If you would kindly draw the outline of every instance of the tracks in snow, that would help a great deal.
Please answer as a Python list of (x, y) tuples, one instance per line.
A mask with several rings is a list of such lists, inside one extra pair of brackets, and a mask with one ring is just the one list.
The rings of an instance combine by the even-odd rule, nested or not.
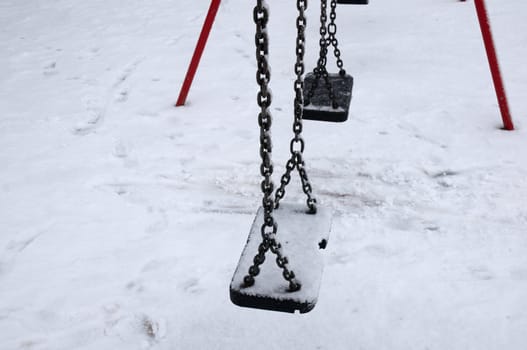
[(114, 103), (124, 102), (128, 99), (129, 89), (122, 87), (129, 79), (137, 69), (140, 64), (146, 59), (143, 57), (136, 60), (124, 68), (107, 91), (104, 97), (104, 102), (101, 102), (96, 99), (88, 98), (85, 103), (85, 108), (88, 116), (87, 120), (74, 128), (73, 133), (76, 135), (83, 136), (95, 132), (103, 123), (107, 115), (109, 110)]

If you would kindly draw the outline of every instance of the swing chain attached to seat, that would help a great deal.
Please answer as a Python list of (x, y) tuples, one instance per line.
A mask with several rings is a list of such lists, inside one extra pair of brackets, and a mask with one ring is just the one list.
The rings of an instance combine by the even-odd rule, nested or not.
[(330, 22), (328, 25), (328, 42), (329, 40), (328, 47), (330, 43), (334, 49), (334, 54), (337, 61), (336, 63), (339, 70), (339, 74), (344, 77), (347, 73), (343, 67), (344, 66), (343, 62), (341, 58), (341, 53), (338, 47), (338, 41), (336, 37), (337, 30), (337, 26), (335, 22), (336, 18), (336, 14), (337, 0), (331, 0)]
[[(332, 34), (328, 34), (329, 28), (333, 29), (336, 34), (336, 25), (334, 21), (336, 17), (336, 12), (333, 7), (333, 3), (337, 0), (332, 0), (332, 6), (331, 16), (332, 20), (329, 26), (327, 24), (327, 0), (321, 0), (320, 30), (319, 29), (320, 37), (319, 43), (320, 49), (319, 58), (317, 62), (317, 66), (314, 70), (315, 79), (307, 95), (306, 101), (306, 105), (309, 105), (314, 95), (319, 83), (320, 79), (324, 78), (325, 86), (332, 104), (332, 107), (336, 109), (338, 106), (331, 82), (330, 81), (326, 66), (327, 62), (328, 47), (332, 42)], [(340, 51), (335, 51), (336, 54), (340, 55)], [(341, 59), (340, 61), (343, 65)]]
[[(256, 32), (255, 36), (257, 63), (258, 68), (256, 79), (260, 89), (257, 96), (257, 103), (261, 109), (258, 118), (260, 129), (260, 154), (262, 161), (260, 172), (264, 178), (261, 185), (263, 195), (262, 204), (264, 215), (264, 222), (261, 227), (262, 241), (258, 248), (258, 252), (254, 258), (253, 263), (244, 279), (243, 287), (249, 287), (255, 284), (255, 278), (260, 272), (260, 266), (265, 262), (265, 255), (269, 250), (276, 255), (276, 263), (282, 270), (282, 275), (289, 283), (289, 291), (298, 291), (302, 286), (296, 281), (294, 272), (288, 269), (288, 259), (283, 255), (281, 244), (277, 242), (276, 236), (278, 228), (273, 216), (274, 202), (272, 197), (274, 188), (272, 180), (273, 167), (271, 158), (272, 146), (270, 130), (272, 123), (272, 117), (268, 109), (271, 104), (272, 96), (268, 86), (271, 76), (268, 61), (268, 44), (267, 25), (269, 17), (268, 7), (265, 0), (257, 0), (257, 4), (254, 9), (253, 18), (256, 25)], [(298, 0), (301, 13), (306, 8), (305, 0)], [(300, 3), (305, 4), (300, 7)]]
[(308, 178), (303, 159), (303, 152), (305, 147), (305, 143), (302, 137), (303, 123), (303, 108), (304, 104), (303, 89), (303, 76), (305, 69), (304, 63), (305, 47), (305, 34), (306, 22), (305, 11), (307, 7), (307, 0), (297, 0), (297, 6), (299, 13), (296, 23), (297, 28), (296, 49), (296, 60), (295, 67), (296, 79), (294, 83), (295, 98), (294, 99), (294, 119), (293, 126), (294, 138), (291, 140), (290, 147), (291, 158), (286, 162), (286, 170), (281, 179), (281, 184), (275, 194), (275, 208), (278, 208), (280, 200), (285, 196), (285, 187), (289, 184), (291, 177), (291, 172), (296, 168), (299, 172), (303, 191), (307, 197), (308, 214), (316, 214), (316, 200), (312, 194), (312, 187)]

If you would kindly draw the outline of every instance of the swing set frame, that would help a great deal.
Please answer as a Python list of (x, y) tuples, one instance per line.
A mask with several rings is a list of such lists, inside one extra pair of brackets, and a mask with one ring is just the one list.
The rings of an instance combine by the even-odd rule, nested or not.
[[(496, 94), (503, 123), (503, 129), (510, 131), (514, 130), (514, 126), (511, 115), (501, 72), (492, 33), (487, 9), (484, 0), (474, 0), (474, 2), (481, 31)], [(211, 0), (211, 4), (208, 12), (200, 35), (183, 83), (179, 96), (175, 105), (175, 107), (184, 106), (190, 89), (198, 67), (221, 2), (221, 0)], [(459, 0), (464, 3), (467, 0)]]

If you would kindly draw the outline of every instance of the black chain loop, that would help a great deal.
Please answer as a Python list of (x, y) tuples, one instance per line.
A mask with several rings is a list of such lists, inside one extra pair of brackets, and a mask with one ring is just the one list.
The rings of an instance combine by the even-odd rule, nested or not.
[[(268, 86), (271, 76), (268, 61), (268, 43), (267, 26), (269, 18), (268, 6), (264, 0), (258, 0), (253, 12), (253, 18), (256, 25), (256, 32), (255, 36), (257, 68), (256, 80), (260, 88), (257, 97), (257, 104), (261, 109), (257, 119), (260, 127), (260, 154), (262, 161), (260, 168), (260, 173), (264, 178), (261, 183), (261, 189), (263, 194), (262, 203), (264, 214), (264, 222), (261, 227), (262, 241), (258, 248), (258, 252), (253, 259), (253, 265), (248, 269), (248, 273), (244, 278), (243, 287), (249, 287), (255, 284), (255, 278), (260, 272), (260, 267), (265, 261), (265, 255), (269, 250), (276, 255), (276, 263), (281, 268), (284, 279), (289, 282), (289, 291), (298, 291), (302, 286), (296, 281), (294, 272), (288, 269), (288, 258), (283, 256), (282, 247), (277, 241), (276, 236), (278, 228), (273, 216), (274, 204), (273, 196), (274, 186), (271, 178), (273, 171), (273, 167), (271, 159), (272, 151), (272, 144), (270, 130), (272, 123), (272, 117), (268, 109), (271, 104), (272, 96)], [(304, 40), (303, 35), (297, 42), (297, 56), (303, 57), (304, 50), (303, 45)], [(302, 13), (307, 5), (306, 0), (298, 0), (297, 6)], [(303, 73), (303, 63), (295, 67), (296, 76)], [(297, 27), (305, 27), (305, 17), (297, 21)], [(298, 48), (300, 42), (302, 48)]]

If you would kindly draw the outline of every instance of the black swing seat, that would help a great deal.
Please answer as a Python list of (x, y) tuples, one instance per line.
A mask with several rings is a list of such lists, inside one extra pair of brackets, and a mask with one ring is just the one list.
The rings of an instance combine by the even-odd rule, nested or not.
[(352, 4), (363, 5), (367, 5), (369, 2), (369, 0), (337, 0), (337, 4)]
[[(326, 85), (325, 79), (321, 77), (311, 99), (309, 104), (304, 106), (303, 119), (308, 120), (313, 120), (333, 122), (342, 122), (347, 121), (348, 117), (353, 85), (353, 77), (347, 74), (343, 76), (339, 74), (329, 74), (329, 78), (338, 107), (334, 109)], [(307, 74), (304, 80), (304, 98), (306, 98), (312, 86), (315, 83), (316, 77), (312, 72)]]
[(260, 274), (256, 276), (254, 286), (243, 288), (243, 280), (253, 262), (253, 258), (257, 251), (262, 239), (260, 231), (263, 220), (263, 208), (259, 208), (230, 286), (230, 299), (237, 306), (293, 313), (297, 310), (301, 313), (306, 313), (312, 310), (317, 302), (323, 269), (323, 258), (320, 250), (326, 247), (331, 227), (331, 216), (330, 211), (324, 208), (317, 207), (317, 213), (313, 215), (306, 213), (307, 209), (306, 205), (295, 205), (285, 203), (272, 213), (278, 225), (277, 240), (281, 243), (284, 255), (289, 259), (288, 267), (295, 273), (296, 279), (301, 285), (301, 290), (294, 292), (288, 292), (288, 283), (282, 276), (282, 271), (275, 263), (276, 256), (270, 251), (266, 254), (266, 260), (260, 267)]

